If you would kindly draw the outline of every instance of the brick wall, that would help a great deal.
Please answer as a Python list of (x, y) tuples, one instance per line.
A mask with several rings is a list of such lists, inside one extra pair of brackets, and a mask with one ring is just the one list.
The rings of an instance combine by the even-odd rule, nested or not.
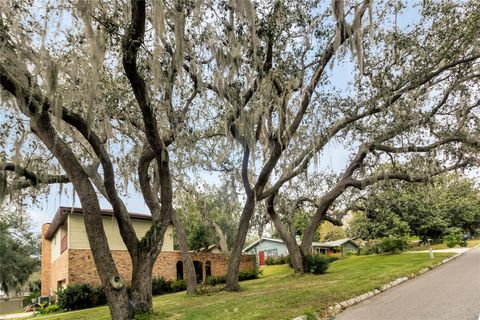
[(44, 235), (49, 228), (50, 224), (42, 224), (42, 238), (41, 257), (42, 255), (41, 264), (41, 283), (42, 281), (41, 294), (43, 296), (48, 296), (50, 293), (50, 288), (49, 284), (51, 283), (50, 277), (51, 271), (51, 242), (45, 239)]
[[(97, 274), (91, 251), (80, 249), (68, 249), (69, 253), (69, 270), (68, 281), (70, 284), (77, 283), (88, 283), (98, 286), (100, 285), (100, 280)], [(168, 280), (176, 280), (176, 263), (182, 259), (179, 251), (165, 251), (160, 254), (155, 264), (153, 272), (153, 277), (158, 277), (162, 276)], [(220, 253), (192, 253), (193, 260), (201, 262), (203, 266), (203, 276), (205, 280), (205, 262), (211, 261), (211, 272), (213, 276), (226, 275), (227, 265), (226, 260), (224, 255)], [(131, 279), (131, 261), (128, 252), (123, 250), (113, 250), (112, 255), (115, 261), (120, 274), (121, 274), (127, 282)], [(253, 255), (243, 255), (241, 262), (241, 270), (251, 269), (255, 267), (255, 260)]]
[[(52, 288), (54, 292), (57, 292), (59, 288), (59, 282), (62, 282), (62, 288), (69, 284), (69, 250), (65, 250), (60, 256), (51, 263), (50, 288)], [(42, 287), (43, 290), (43, 284)]]

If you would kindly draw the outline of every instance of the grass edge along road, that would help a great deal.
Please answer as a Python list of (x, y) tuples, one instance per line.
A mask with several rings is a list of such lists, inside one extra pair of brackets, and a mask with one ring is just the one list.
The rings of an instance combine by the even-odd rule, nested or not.
[[(452, 253), (436, 253), (434, 259), (429, 258), (428, 253), (402, 254), (394, 255), (384, 255), (354, 256), (332, 263), (326, 274), (322, 275), (295, 275), (287, 265), (263, 267), (263, 274), (260, 279), (241, 282), (241, 292), (231, 293), (222, 291), (204, 295), (188, 296), (183, 292), (155, 297), (153, 303), (155, 314), (141, 319), (289, 319), (302, 314), (309, 314), (316, 312), (322, 314), (327, 307), (341, 301), (346, 300), (379, 287), (400, 277), (410, 275), (419, 271), (424, 268), (433, 266), (442, 260), (455, 254)], [(97, 320), (110, 319), (107, 306), (91, 309), (33, 318), (54, 320), (73, 319)]]

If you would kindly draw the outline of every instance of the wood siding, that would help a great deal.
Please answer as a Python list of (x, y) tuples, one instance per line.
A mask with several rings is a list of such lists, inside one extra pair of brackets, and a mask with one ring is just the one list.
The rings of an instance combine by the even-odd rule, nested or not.
[[(69, 214), (68, 219), (68, 228), (69, 240), (68, 247), (71, 249), (90, 249), (83, 219), (83, 215), (79, 214)], [(116, 219), (112, 216), (102, 216), (102, 220), (109, 245), (111, 250), (126, 250), (126, 248), (121, 237)], [(135, 230), (139, 238), (143, 237), (149, 229), (152, 222), (149, 220), (131, 218)], [(173, 251), (173, 228), (170, 226), (165, 233), (164, 242), (162, 249), (162, 251)]]

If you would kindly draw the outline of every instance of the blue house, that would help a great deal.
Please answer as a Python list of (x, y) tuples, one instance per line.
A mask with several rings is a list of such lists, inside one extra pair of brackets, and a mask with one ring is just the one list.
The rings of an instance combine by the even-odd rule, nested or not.
[(246, 247), (242, 252), (249, 254), (255, 254), (257, 261), (260, 265), (265, 265), (265, 260), (267, 257), (271, 257), (288, 256), (288, 250), (286, 246), (281, 239), (267, 238), (262, 238), (257, 240), (253, 243)]

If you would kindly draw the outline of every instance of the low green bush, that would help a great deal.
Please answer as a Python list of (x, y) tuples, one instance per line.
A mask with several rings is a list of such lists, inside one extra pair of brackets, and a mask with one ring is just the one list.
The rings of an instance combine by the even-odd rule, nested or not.
[(462, 229), (453, 227), (448, 229), (447, 230), (443, 238), (443, 242), (450, 248), (452, 248), (456, 246), (457, 245), (462, 245), (463, 243), (463, 236)]
[(334, 262), (340, 259), (338, 256), (326, 256), (329, 262), (330, 263)]
[(239, 281), (250, 280), (259, 278), (259, 275), (261, 275), (263, 271), (259, 268), (257, 267), (253, 269), (249, 269), (242, 271), (240, 271), (239, 276)]
[(289, 264), (290, 262), (290, 257), (288, 256), (280, 256), (276, 257), (267, 257), (265, 261), (265, 264), (268, 265), (274, 265)]
[(314, 274), (323, 274), (328, 269), (330, 262), (329, 258), (321, 254), (317, 254), (313, 255), (309, 255), (304, 258), (305, 267), (305, 271)]
[(153, 278), (152, 281), (152, 295), (160, 295), (172, 292), (171, 283), (163, 278), (164, 277), (159, 277), (157, 278)]
[(177, 280), (176, 280), (171, 283), (171, 292), (176, 292), (185, 291), (186, 289), (186, 285), (185, 280), (181, 279)]
[(363, 247), (358, 251), (358, 255), (365, 255), (376, 254), (381, 253), (381, 248), (379, 243), (375, 242), (370, 242), (366, 243), (364, 247)]
[(390, 237), (383, 238), (379, 244), (381, 252), (384, 253), (391, 254), (395, 254), (403, 251), (407, 249), (408, 247), (408, 241), (406, 237), (402, 237), (388, 236)]
[(58, 304), (62, 309), (67, 310), (77, 310), (82, 309), (89, 308), (101, 305), (106, 303), (106, 297), (102, 288), (95, 288), (90, 285), (86, 284), (82, 284), (78, 285), (74, 284), (75, 285), (70, 285), (66, 288), (58, 292)]
[(48, 302), (44, 302), (46, 303), (40, 304), (40, 307), (36, 309), (35, 313), (40, 315), (44, 315), (53, 313), (57, 312), (61, 310), (61, 308), (59, 305), (55, 304), (50, 304), (49, 306)]

